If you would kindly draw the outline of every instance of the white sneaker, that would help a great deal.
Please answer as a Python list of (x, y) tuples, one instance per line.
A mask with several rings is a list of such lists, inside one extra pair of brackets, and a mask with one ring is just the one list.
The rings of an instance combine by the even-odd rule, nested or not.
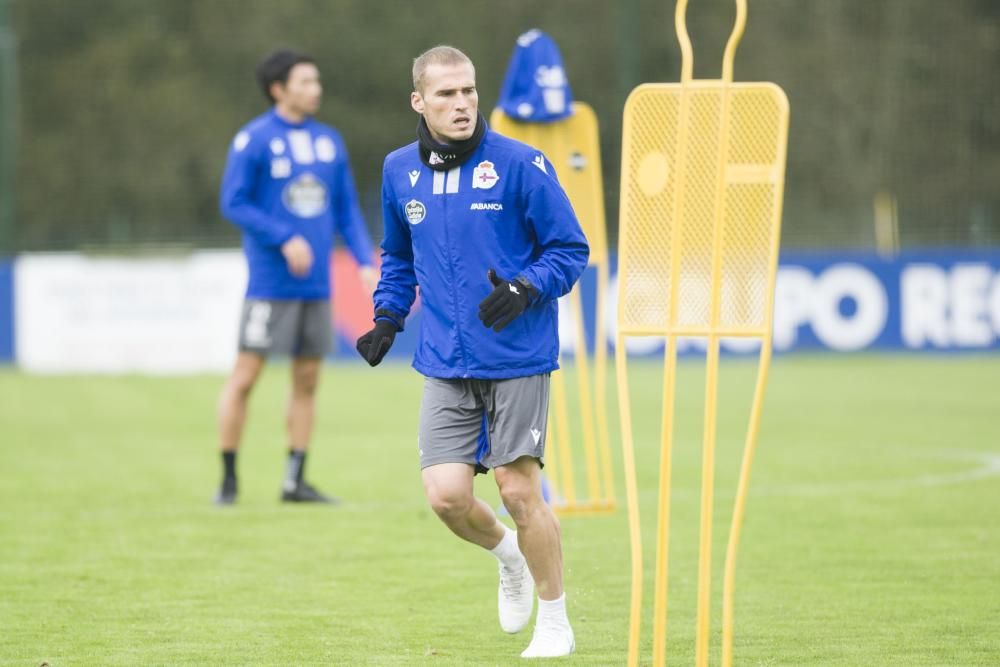
[(575, 649), (575, 639), (571, 626), (566, 622), (559, 623), (536, 623), (532, 640), (528, 647), (521, 653), (521, 658), (547, 658), (569, 656)]
[(521, 568), (512, 571), (501, 564), (499, 568), (500, 578), (498, 590), (498, 609), (501, 628), (508, 633), (516, 633), (522, 630), (529, 621), (533, 610), (534, 600), (534, 583), (527, 565), (526, 561), (522, 561)]

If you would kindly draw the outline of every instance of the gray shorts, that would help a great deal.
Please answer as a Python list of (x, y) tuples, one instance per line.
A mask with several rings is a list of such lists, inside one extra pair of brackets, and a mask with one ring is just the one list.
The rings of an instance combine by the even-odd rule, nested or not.
[(329, 300), (279, 300), (247, 299), (243, 305), (239, 334), (239, 350), (259, 354), (263, 356), (276, 355), (319, 358), (325, 357), (331, 349), (332, 337), (331, 306)]
[(477, 473), (508, 464), (523, 456), (535, 457), (543, 466), (549, 395), (549, 373), (502, 380), (455, 379), (426, 378), (421, 406), (418, 441), (421, 468), (443, 463), (463, 463), (474, 465)]

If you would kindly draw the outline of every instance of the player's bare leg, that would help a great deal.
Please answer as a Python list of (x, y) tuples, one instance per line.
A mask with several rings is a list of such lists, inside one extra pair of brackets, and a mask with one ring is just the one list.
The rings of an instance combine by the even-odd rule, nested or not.
[(315, 399), (323, 359), (308, 357), (297, 357), (291, 361), (291, 392), (287, 408), (286, 423), (289, 447), (289, 459), (281, 499), (288, 502), (318, 502), (329, 503), (335, 500), (320, 493), (303, 479), (306, 455), (312, 435), (315, 421)]
[(494, 472), (503, 502), (518, 528), (518, 540), (520, 548), (527, 560), (537, 588), (539, 598), (543, 600), (555, 600), (563, 594), (562, 571), (562, 559), (558, 521), (551, 509), (542, 497), (540, 468), (537, 460), (530, 457), (523, 457), (508, 465), (498, 467)]
[(539, 610), (532, 642), (521, 655), (526, 658), (563, 656), (572, 653), (575, 647), (574, 636), (567, 617), (563, 584), (563, 564), (558, 520), (542, 496), (540, 466), (538, 460), (530, 457), (523, 457), (510, 464), (498, 467), (494, 472), (503, 502), (518, 528), (518, 541), (538, 590)]
[(463, 463), (445, 463), (426, 467), (422, 471), (422, 478), (426, 495), (431, 507), (442, 521), (458, 536), (465, 540), (488, 549), (494, 549), (504, 536), (505, 528), (497, 519), (495, 512), (484, 502), (473, 495), (474, 467)]
[(286, 424), (289, 442), (293, 449), (307, 450), (310, 443), (315, 421), (315, 400), (322, 360), (315, 358), (294, 358), (291, 365), (291, 378), (292, 386), (286, 416)]
[(224, 476), (222, 487), (215, 501), (219, 504), (230, 504), (235, 501), (237, 490), (237, 483), (235, 471), (235, 455), (240, 445), (242, 433), (245, 423), (249, 398), (266, 360), (263, 356), (249, 352), (239, 352), (233, 370), (226, 382), (219, 397), (217, 413), (219, 442), (224, 464)]
[(447, 463), (425, 467), (422, 474), (426, 495), (431, 506), (440, 519), (458, 536), (467, 541), (489, 550), (499, 561), (501, 583), (498, 593), (498, 608), (500, 624), (504, 631), (514, 633), (524, 628), (530, 619), (533, 603), (533, 586), (525, 560), (518, 547), (517, 535), (498, 520), (493, 508), (473, 495), (474, 467), (461, 463)]

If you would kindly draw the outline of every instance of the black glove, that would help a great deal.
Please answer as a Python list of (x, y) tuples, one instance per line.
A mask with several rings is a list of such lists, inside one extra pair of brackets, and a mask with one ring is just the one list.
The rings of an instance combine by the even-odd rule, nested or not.
[(524, 312), (538, 291), (525, 280), (519, 279), (509, 281), (499, 278), (493, 269), (489, 269), (487, 276), (494, 287), (494, 291), (479, 304), (479, 317), (485, 326), (493, 328), (494, 332), (499, 332)]
[(394, 341), (398, 328), (394, 323), (387, 320), (377, 320), (373, 328), (357, 340), (356, 347), (359, 354), (373, 367), (379, 364), (389, 350)]

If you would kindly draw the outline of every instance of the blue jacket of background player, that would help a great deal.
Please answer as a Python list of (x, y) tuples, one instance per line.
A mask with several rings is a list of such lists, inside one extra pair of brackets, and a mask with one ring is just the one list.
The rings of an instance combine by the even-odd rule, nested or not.
[[(330, 295), (330, 259), (335, 231), (339, 231), (357, 262), (362, 265), (372, 265), (373, 250), (359, 206), (346, 146), (337, 130), (310, 118), (300, 123), (288, 122), (272, 109), (248, 123), (237, 134), (230, 148), (221, 187), (220, 206), (223, 216), (241, 228), (249, 270), (247, 297), (269, 299), (328, 299)], [(310, 273), (302, 278), (291, 274), (279, 248), (296, 233), (306, 239), (312, 248), (314, 260)]]
[[(423, 305), (420, 333), (412, 367), (427, 377), (501, 379), (545, 373), (558, 368), (558, 297), (568, 293), (587, 265), (590, 250), (576, 216), (551, 164), (536, 149), (488, 130), (469, 160), (448, 171), (434, 171), (421, 162), (416, 142), (389, 154), (384, 163), (382, 197), (385, 234), (382, 246), (382, 276), (374, 298), (376, 310), (391, 310), (402, 323), (414, 300), (418, 284)], [(478, 304), (494, 290), (486, 274), (491, 267), (504, 279), (526, 278), (539, 292), (527, 310), (499, 333), (485, 327), (478, 317)]]

